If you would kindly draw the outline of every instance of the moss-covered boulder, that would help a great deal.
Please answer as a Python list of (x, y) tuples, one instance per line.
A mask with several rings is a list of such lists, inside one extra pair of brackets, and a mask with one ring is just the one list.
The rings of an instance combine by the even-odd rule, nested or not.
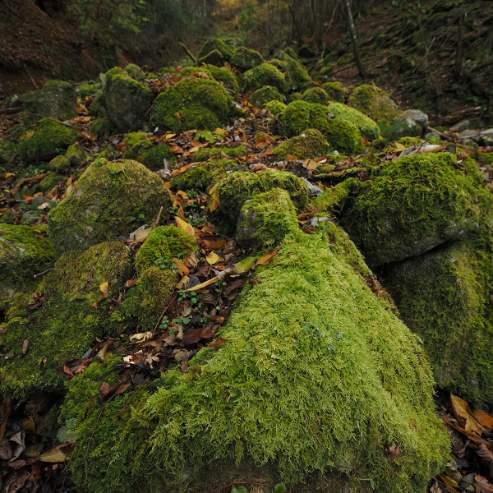
[(241, 70), (247, 70), (252, 68), (263, 63), (264, 59), (262, 55), (256, 50), (245, 47), (239, 47), (235, 49), (230, 61), (232, 65), (233, 65)]
[(63, 172), (68, 170), (71, 168), (79, 167), (86, 163), (89, 159), (89, 155), (82, 145), (78, 143), (74, 143), (68, 147), (65, 153), (55, 157), (49, 162), (47, 167), (51, 170), (58, 172)]
[(46, 161), (62, 153), (72, 144), (76, 142), (79, 136), (78, 132), (72, 128), (56, 120), (49, 118), (43, 118), (31, 129), (24, 132), (20, 138), (18, 148), (19, 157), (23, 160), (29, 162)]
[(329, 152), (330, 147), (324, 135), (318, 129), (307, 129), (298, 136), (289, 139), (273, 149), (272, 156), (277, 159), (285, 159), (290, 156), (299, 159), (304, 159), (322, 156)]
[(279, 101), (284, 102), (286, 98), (283, 94), (281, 94), (277, 88), (273, 86), (265, 86), (258, 89), (251, 93), (248, 98), (250, 103), (261, 108), (271, 101), (275, 100)]
[(152, 230), (147, 238), (136, 254), (135, 264), (138, 272), (142, 273), (146, 270), (152, 267), (157, 267), (161, 269), (170, 269), (174, 266), (173, 261), (174, 258), (181, 260), (188, 256), (196, 250), (197, 246), (195, 238), (188, 233), (175, 226), (160, 226)]
[(111, 317), (114, 319), (121, 319), (127, 322), (133, 322), (143, 330), (153, 330), (163, 313), (168, 303), (177, 283), (177, 273), (170, 269), (162, 269), (158, 267), (150, 267), (142, 272), (137, 279), (136, 285), (127, 292), (123, 302), (118, 311)]
[(226, 176), (228, 172), (239, 171), (244, 168), (237, 161), (230, 159), (212, 159), (202, 164), (193, 166), (182, 173), (174, 176), (171, 180), (172, 187), (176, 190), (184, 190), (205, 191), (211, 186)]
[[(43, 300), (39, 309), (20, 311), (7, 320), (3, 332), (0, 336), (0, 394), (22, 397), (33, 391), (47, 391), (60, 390), (66, 378), (63, 372), (63, 364), (71, 359), (82, 358), (96, 337), (111, 333), (112, 327), (110, 320), (110, 300), (117, 296), (131, 272), (130, 251), (122, 242), (106, 242), (94, 246), (83, 252), (70, 252), (63, 255), (58, 259), (52, 271), (48, 273), (36, 290), (36, 300)], [(102, 293), (100, 286), (107, 283), (107, 292)]]
[(156, 217), (161, 207), (163, 207), (162, 219), (166, 218), (171, 201), (169, 194), (158, 176), (136, 161), (127, 160), (110, 162), (103, 159), (98, 159), (88, 167), (74, 185), (70, 192), (49, 214), (49, 234), (55, 245), (61, 251), (85, 248), (100, 241), (126, 236), (135, 229), (145, 223), (150, 224)]
[[(353, 122), (351, 116), (341, 112), (335, 113), (323, 105), (299, 100), (291, 102), (278, 117), (278, 125), (280, 133), (289, 137), (298, 135), (310, 128), (316, 129), (322, 132), (334, 149), (347, 153), (351, 153), (360, 152), (363, 148), (363, 142), (361, 133), (358, 126)], [(368, 118), (361, 114), (361, 117)]]
[(298, 90), (303, 89), (309, 85), (312, 81), (307, 69), (299, 59), (294, 57), (286, 51), (278, 53), (277, 58), (268, 62), (280, 69), (285, 75), (289, 89), (294, 90)]
[(239, 93), (240, 89), (240, 85), (238, 79), (231, 69), (227, 67), (218, 67), (214, 65), (207, 65), (203, 68), (217, 81), (223, 84), (223, 85), (230, 94), (235, 95)]
[(219, 64), (222, 65), (225, 61), (229, 61), (232, 59), (234, 52), (234, 47), (230, 45), (226, 39), (220, 38), (213, 38), (206, 41), (202, 47), (198, 55), (200, 60), (202, 61), (206, 60), (209, 64), (211, 59), (210, 53), (217, 52), (220, 56), (220, 57), (215, 64)]
[(412, 118), (403, 113), (401, 113), (393, 119), (388, 121), (384, 121), (379, 124), (382, 132), (382, 135), (386, 141), (393, 141), (405, 137), (419, 137), (423, 135), (423, 127)]
[(322, 87), (325, 91), (331, 100), (338, 102), (344, 103), (346, 99), (348, 94), (348, 90), (341, 82), (337, 81), (331, 81), (323, 84)]
[(46, 226), (36, 226), (32, 227), (24, 225), (0, 224), (0, 308), (14, 296), (16, 290), (25, 291), (32, 287), (35, 281), (34, 276), (43, 271), (54, 261), (56, 254), (52, 244), (46, 237)]
[(265, 62), (247, 71), (243, 75), (243, 89), (247, 92), (252, 92), (265, 86), (273, 86), (283, 93), (287, 91), (287, 83), (285, 75), (276, 67), (269, 63)]
[(370, 140), (374, 140), (380, 136), (380, 129), (376, 122), (361, 112), (349, 106), (337, 102), (329, 103), (328, 110), (332, 118), (339, 119), (354, 124), (364, 137)]
[(36, 120), (45, 117), (50, 117), (61, 120), (66, 120), (76, 116), (76, 91), (74, 86), (69, 82), (57, 80), (48, 80), (41, 89), (22, 94), (19, 98), (24, 108), (28, 114), (27, 118)]
[(227, 147), (229, 146), (204, 147), (200, 148), (197, 152), (193, 154), (194, 161), (206, 161), (212, 159), (216, 159), (225, 158), (230, 159), (239, 158), (246, 155), (248, 151), (246, 146), (242, 144), (234, 146)]
[(392, 266), (386, 270), (383, 277), (385, 285), (390, 291), (406, 324), (421, 337), (432, 364), (436, 380), (440, 387), (449, 389), (478, 404), (493, 403), (493, 363), (490, 350), (493, 346), (493, 319), (491, 301), (492, 263), (491, 253), (470, 242), (459, 242)]
[(329, 101), (329, 96), (323, 88), (319, 87), (313, 87), (304, 91), (302, 98), (305, 101), (314, 103), (325, 104)]
[(153, 126), (168, 128), (179, 132), (192, 129), (214, 129), (228, 122), (233, 113), (233, 102), (231, 97), (219, 82), (201, 78), (188, 78), (181, 81), (167, 89), (157, 97), (153, 104), (150, 116), (150, 121)]
[(138, 161), (144, 164), (149, 168), (153, 170), (158, 170), (164, 168), (164, 160), (174, 160), (174, 156), (167, 144), (163, 143), (155, 142), (151, 134), (141, 131), (127, 133), (124, 137), (123, 142), (125, 146), (125, 157), (131, 159)]
[(234, 172), (229, 174), (222, 180), (217, 183), (210, 191), (211, 198), (210, 207), (221, 226), (234, 228), (236, 224), (241, 208), (245, 202), (254, 196), (255, 194), (268, 191), (274, 188), (279, 188), (287, 190), (294, 204), (301, 209), (307, 205), (308, 201), (308, 188), (305, 182), (300, 178), (289, 172), (268, 169), (259, 173), (243, 172)]
[(349, 98), (348, 104), (357, 109), (368, 116), (373, 120), (379, 123), (393, 120), (401, 111), (397, 104), (389, 95), (386, 91), (373, 84), (361, 84), (354, 89)]
[[(226, 342), (220, 349), (204, 348), (189, 363), (189, 372), (169, 371), (155, 384), (152, 393), (143, 390), (114, 398), (104, 406), (98, 405), (81, 418), (81, 404), (73, 406), (77, 441), (69, 464), (78, 487), (91, 492), (172, 491), (193, 493), (225, 490), (238, 479), (248, 486), (265, 484), (264, 492), (271, 491), (276, 483), (284, 482), (292, 491), (341, 491), (395, 493), (424, 493), (429, 480), (445, 466), (448, 458), (448, 435), (434, 411), (432, 375), (418, 339), (397, 318), (341, 256), (328, 247), (327, 238), (299, 233), (287, 240), (271, 264), (257, 276), (257, 283), (245, 293), (219, 336)], [(65, 419), (70, 420), (73, 414), (64, 412)], [(303, 481), (309, 489), (295, 486)]]
[(473, 163), (465, 164), (457, 161), (454, 155), (447, 153), (422, 153), (401, 158), (381, 167), (372, 179), (362, 184), (358, 193), (346, 206), (342, 216), (342, 223), (356, 243), (362, 250), (371, 266), (375, 266), (416, 256), (434, 248), (447, 241), (459, 239), (474, 231), (478, 231), (482, 222), (490, 223), (492, 210), (490, 193), (482, 184), (478, 167)]
[(257, 194), (243, 204), (238, 221), (236, 231), (236, 239), (242, 247), (252, 250), (266, 250), (271, 249), (279, 245), (287, 235), (297, 230), (298, 226), (296, 210), (287, 191), (279, 188), (275, 188), (269, 191)]
[(265, 106), (265, 108), (276, 118), (277, 118), (285, 111), (287, 106), (286, 104), (282, 102), (277, 100), (275, 100), (268, 102)]
[(116, 67), (105, 73), (102, 98), (108, 117), (118, 130), (123, 131), (137, 130), (143, 126), (148, 111), (153, 99), (153, 93), (146, 83), (133, 78), (124, 70)]

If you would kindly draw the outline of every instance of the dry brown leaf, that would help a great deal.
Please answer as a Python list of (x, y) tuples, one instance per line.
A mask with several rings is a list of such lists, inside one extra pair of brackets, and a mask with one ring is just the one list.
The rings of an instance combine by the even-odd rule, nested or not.
[(477, 420), (482, 427), (490, 431), (493, 431), (493, 416), (492, 416), (484, 411), (480, 410), (475, 410), (473, 413), (474, 418)]
[(175, 258), (172, 259), (172, 260), (179, 273), (183, 276), (185, 276), (189, 274), (190, 273), (190, 269), (186, 266), (184, 262), (179, 259)]
[(277, 251), (273, 251), (262, 256), (256, 261), (256, 265), (260, 265), (263, 266), (268, 265), (277, 254), (278, 253)]
[(459, 397), (451, 393), (451, 399), (452, 409), (455, 416), (459, 422), (466, 432), (474, 434), (481, 436), (484, 430), (477, 420), (474, 417), (467, 402)]
[(183, 219), (178, 216), (175, 216), (175, 222), (177, 226), (178, 227), (184, 231), (195, 237), (195, 231), (192, 225), (191, 225)]
[(52, 463), (60, 463), (65, 462), (66, 458), (66, 456), (59, 446), (58, 446), (40, 455), (39, 459), (41, 462)]
[(493, 493), (493, 484), (492, 484), (484, 477), (476, 473), (475, 478), (476, 493)]

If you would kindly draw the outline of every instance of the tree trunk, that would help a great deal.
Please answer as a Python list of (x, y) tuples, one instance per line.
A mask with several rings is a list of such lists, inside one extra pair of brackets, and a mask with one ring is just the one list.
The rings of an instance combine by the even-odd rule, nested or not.
[(366, 78), (366, 73), (363, 66), (361, 59), (357, 35), (354, 22), (351, 5), (351, 0), (344, 0), (349, 31), (351, 39), (355, 61), (360, 75), (363, 80), (367, 79)]

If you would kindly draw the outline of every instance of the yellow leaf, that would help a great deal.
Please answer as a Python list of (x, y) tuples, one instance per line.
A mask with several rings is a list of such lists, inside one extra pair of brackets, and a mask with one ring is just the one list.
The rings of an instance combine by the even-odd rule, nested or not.
[(481, 436), (484, 430), (472, 414), (467, 402), (459, 397), (451, 393), (451, 399), (452, 409), (455, 416), (458, 420), (460, 425), (463, 427), (466, 432), (474, 434)]
[(195, 236), (195, 231), (193, 227), (187, 222), (178, 216), (175, 216), (175, 220), (177, 227), (188, 233), (193, 236)]
[(209, 265), (213, 265), (217, 263), (221, 258), (218, 254), (213, 251), (211, 251), (206, 257), (206, 259)]
[(221, 276), (216, 276), (206, 281), (196, 285), (190, 288), (185, 290), (187, 292), (191, 292), (198, 291), (205, 288), (210, 286), (218, 282), (221, 278)]
[(277, 254), (277, 251), (273, 251), (262, 256), (256, 261), (256, 265), (260, 265), (263, 266), (268, 265)]
[(217, 184), (210, 189), (209, 193), (210, 199), (208, 204), (208, 208), (210, 212), (214, 211), (219, 207), (220, 203), (220, 202)]
[(59, 447), (56, 447), (40, 455), (39, 459), (41, 462), (52, 463), (60, 463), (65, 461), (66, 459), (66, 455), (61, 451)]
[(100, 284), (99, 289), (101, 293), (103, 298), (107, 298), (109, 295), (109, 285), (108, 281), (105, 281)]
[(148, 340), (152, 339), (153, 335), (154, 334), (150, 331), (146, 331), (148, 332), (138, 333), (134, 334), (130, 336), (130, 341), (133, 342), (139, 343), (148, 341)]

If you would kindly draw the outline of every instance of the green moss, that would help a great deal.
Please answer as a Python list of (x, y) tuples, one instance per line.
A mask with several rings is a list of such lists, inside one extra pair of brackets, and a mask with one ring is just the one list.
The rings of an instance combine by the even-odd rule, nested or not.
[(466, 242), (453, 244), (394, 266), (385, 272), (384, 282), (393, 295), (403, 319), (411, 329), (420, 335), (431, 361), (437, 383), (442, 387), (457, 393), (478, 405), (493, 402), (493, 363), (491, 359), (490, 350), (493, 345), (493, 324), (490, 289), (492, 276), (491, 253), (480, 250), (476, 244)]
[[(0, 393), (15, 396), (24, 396), (33, 391), (45, 391), (60, 390), (66, 377), (63, 373), (63, 364), (72, 359), (81, 358), (88, 349), (95, 338), (111, 333), (116, 329), (110, 322), (108, 300), (118, 297), (119, 292), (130, 273), (130, 250), (122, 242), (106, 242), (94, 246), (83, 252), (70, 252), (63, 255), (55, 264), (54, 269), (47, 274), (36, 291), (43, 301), (40, 309), (27, 311), (26, 318), (15, 317), (7, 320), (5, 333), (0, 336), (0, 347), (2, 348), (0, 374)], [(108, 282), (108, 298), (103, 302), (100, 284)], [(22, 351), (24, 341), (28, 341), (28, 349), (25, 355)]]
[(252, 92), (265, 86), (273, 86), (283, 93), (287, 91), (287, 84), (285, 76), (281, 71), (272, 64), (265, 62), (247, 71), (243, 75), (243, 89), (247, 92)]
[(329, 103), (328, 109), (329, 113), (334, 117), (353, 124), (361, 133), (365, 137), (370, 140), (378, 138), (380, 134), (380, 130), (377, 124), (371, 119), (356, 109), (338, 102)]
[(104, 74), (103, 94), (102, 96), (107, 115), (110, 120), (118, 130), (123, 131), (136, 130), (142, 127), (153, 99), (153, 95), (151, 90), (146, 83), (133, 79), (125, 70), (115, 67)]
[(284, 103), (280, 101), (276, 100), (268, 102), (265, 106), (265, 108), (275, 117), (277, 117), (281, 115), (286, 109), (287, 105)]
[(363, 141), (362, 136), (359, 130), (352, 122), (339, 117), (337, 117), (329, 120), (328, 128), (325, 130), (325, 134), (332, 148), (349, 154), (361, 152), (363, 149)]
[(381, 132), (383, 137), (387, 142), (399, 139), (406, 136), (411, 137), (420, 137), (423, 133), (423, 128), (414, 120), (405, 116), (403, 113), (392, 120), (380, 123)]
[(492, 210), (490, 194), (480, 181), (477, 167), (468, 165), (467, 169), (450, 153), (420, 153), (395, 160), (379, 169), (373, 179), (362, 184), (359, 192), (343, 211), (342, 224), (348, 231), (355, 242), (362, 250), (371, 265), (378, 265), (401, 260), (419, 255), (447, 241), (460, 238), (471, 232), (478, 231), (481, 223), (488, 221)]
[(302, 98), (305, 101), (322, 104), (326, 104), (329, 100), (329, 96), (323, 88), (319, 87), (313, 87), (304, 91)]
[(373, 120), (379, 123), (393, 120), (401, 111), (398, 106), (387, 93), (382, 89), (373, 84), (363, 84), (356, 87), (353, 91), (349, 99), (349, 104), (368, 116)]
[(214, 129), (227, 122), (233, 114), (232, 100), (222, 85), (216, 81), (199, 78), (184, 79), (167, 89), (157, 97), (151, 111), (150, 121), (153, 126), (165, 127), (178, 132), (193, 129)]
[(34, 227), (18, 225), (4, 224), (0, 224), (0, 284), (4, 284), (13, 285), (33, 278), (33, 275), (43, 271), (54, 259), (56, 254), (52, 244), (46, 237), (45, 230), (42, 226)]
[(61, 120), (66, 120), (76, 116), (75, 105), (76, 107), (76, 92), (74, 86), (69, 82), (57, 80), (48, 80), (41, 89), (22, 94), (19, 98), (28, 114), (27, 120), (36, 120), (42, 118), (50, 117)]
[(145, 73), (142, 69), (142, 68), (135, 64), (131, 63), (129, 64), (128, 64), (124, 67), (124, 71), (132, 78), (138, 81), (144, 81), (146, 77)]
[(142, 273), (151, 267), (158, 267), (161, 269), (169, 269), (173, 267), (173, 258), (183, 259), (195, 251), (197, 247), (195, 238), (181, 229), (175, 226), (162, 226), (154, 228), (136, 254), (135, 264), (138, 272)]
[[(203, 477), (207, 470), (215, 470), (216, 492), (239, 476), (224, 475), (220, 464), (250, 464), (250, 477), (262, 477), (268, 467), (275, 478), (290, 487), (316, 473), (329, 477), (340, 475), (341, 487), (351, 484), (353, 491), (378, 491), (382, 493), (419, 493), (425, 490), (428, 481), (444, 467), (448, 459), (448, 435), (434, 411), (432, 374), (418, 340), (369, 289), (359, 275), (328, 246), (325, 238), (299, 234), (288, 240), (271, 265), (258, 275), (256, 284), (245, 293), (220, 335), (226, 342), (219, 350), (204, 349), (191, 361), (188, 373), (168, 371), (156, 386), (158, 391), (134, 401), (138, 407), (134, 412), (121, 412), (131, 396), (118, 397), (103, 410), (95, 409), (82, 425), (70, 465), (76, 482), (83, 491), (98, 493), (105, 491), (133, 492), (140, 480), (140, 491), (205, 491)], [(390, 446), (401, 451), (396, 458), (389, 455)]]
[(177, 276), (176, 272), (170, 269), (163, 269), (154, 266), (144, 270), (138, 277), (136, 286), (131, 289), (127, 294), (115, 318), (127, 321), (131, 320), (135, 320), (136, 326), (140, 327), (144, 330), (153, 330), (161, 317), (168, 303), (177, 283)]
[(329, 126), (327, 107), (319, 104), (302, 101), (293, 101), (287, 105), (284, 112), (279, 115), (278, 123), (281, 134), (290, 137), (297, 136), (305, 130), (310, 128), (314, 128), (319, 130), (325, 134)]
[(110, 162), (100, 158), (89, 166), (74, 184), (72, 190), (49, 214), (49, 234), (57, 248), (62, 251), (74, 249), (81, 249), (104, 240), (112, 239), (127, 235), (138, 227), (145, 223), (150, 224), (156, 217), (161, 205), (163, 209), (162, 218), (167, 218), (171, 199), (160, 178), (138, 162), (129, 160)]
[(176, 190), (186, 190), (205, 191), (211, 186), (226, 175), (230, 171), (238, 171), (242, 168), (236, 161), (227, 159), (221, 159), (217, 160), (212, 160), (200, 165), (194, 166), (182, 173), (173, 177), (171, 181), (172, 187)]
[(232, 56), (231, 61), (232, 65), (242, 70), (247, 70), (261, 64), (264, 60), (262, 55), (257, 51), (249, 48), (243, 47), (237, 47)]
[(48, 164), (48, 168), (52, 170), (57, 172), (69, 170), (71, 168), (79, 167), (86, 163), (88, 159), (88, 154), (82, 145), (75, 143), (68, 147), (66, 152), (62, 155), (57, 156), (51, 160)]
[(116, 129), (108, 118), (104, 117), (100, 117), (91, 121), (89, 127), (90, 131), (100, 138), (104, 138), (107, 137), (113, 133), (115, 133)]
[(290, 139), (273, 149), (273, 157), (277, 159), (285, 159), (289, 156), (292, 156), (298, 159), (304, 159), (322, 156), (329, 152), (329, 145), (325, 137), (319, 130), (313, 129), (307, 129), (298, 136), (290, 138)]
[(317, 211), (331, 213), (341, 210), (344, 206), (352, 191), (357, 188), (358, 182), (356, 179), (349, 178), (334, 186), (325, 190), (315, 198), (313, 199), (312, 204)]
[(71, 128), (51, 118), (44, 118), (33, 128), (23, 133), (20, 139), (18, 148), (20, 159), (30, 162), (43, 161), (49, 160), (59, 154), (63, 153), (69, 145), (73, 144), (78, 138), (78, 132)]
[(249, 101), (254, 105), (260, 107), (264, 106), (271, 101), (275, 100), (283, 102), (286, 100), (285, 96), (281, 94), (277, 88), (272, 86), (265, 86), (256, 90), (249, 95)]
[(269, 169), (259, 173), (243, 172), (234, 172), (229, 174), (222, 180), (216, 184), (210, 192), (211, 200), (211, 207), (214, 203), (216, 207), (215, 212), (216, 217), (223, 227), (227, 228), (235, 226), (242, 206), (248, 200), (258, 193), (265, 192), (275, 188), (280, 188), (289, 192), (291, 198), (296, 206), (301, 209), (307, 205), (308, 199), (308, 187), (302, 179), (288, 172), (273, 170)]
[(298, 90), (303, 89), (311, 83), (311, 78), (305, 66), (297, 59), (286, 52), (281, 52), (277, 59), (271, 60), (270, 62), (286, 74), (286, 80), (290, 89), (293, 90)]
[(234, 53), (234, 49), (225, 39), (221, 38), (214, 38), (206, 41), (202, 47), (199, 53), (199, 59), (206, 58), (211, 52), (216, 51), (221, 55), (221, 59), (225, 61), (230, 61), (232, 58)]
[(330, 81), (332, 82), (327, 82), (322, 85), (322, 87), (326, 92), (331, 100), (343, 103), (345, 102), (348, 92), (347, 88), (339, 81)]
[(164, 164), (164, 160), (174, 160), (174, 156), (170, 150), (169, 146), (163, 143), (157, 143), (152, 139), (152, 135), (142, 131), (128, 133), (126, 134), (123, 141), (126, 147), (125, 154), (125, 158), (134, 159), (144, 164), (149, 168), (153, 170), (158, 170), (163, 168)]
[(232, 159), (241, 157), (246, 155), (248, 151), (245, 145), (241, 144), (236, 146), (230, 147), (223, 146), (215, 147), (206, 147), (200, 148), (193, 156), (194, 161), (206, 161), (210, 159), (226, 158), (230, 158)]
[(17, 152), (17, 147), (15, 143), (11, 141), (4, 139), (0, 139), (0, 164), (8, 164), (12, 162)]
[(298, 226), (296, 210), (287, 191), (279, 188), (275, 188), (267, 192), (256, 194), (244, 203), (241, 209), (236, 230), (236, 239), (242, 247), (252, 250), (267, 250), (272, 249), (280, 244), (283, 240), (285, 236), (298, 230)]
[(237, 95), (240, 90), (240, 86), (237, 78), (235, 74), (229, 68), (225, 67), (218, 67), (214, 65), (206, 65), (206, 69), (209, 74), (217, 81), (223, 84), (230, 94)]
[(101, 85), (99, 81), (90, 81), (88, 82), (83, 82), (77, 85), (76, 88), (77, 95), (81, 98), (94, 97), (97, 92), (101, 89)]

